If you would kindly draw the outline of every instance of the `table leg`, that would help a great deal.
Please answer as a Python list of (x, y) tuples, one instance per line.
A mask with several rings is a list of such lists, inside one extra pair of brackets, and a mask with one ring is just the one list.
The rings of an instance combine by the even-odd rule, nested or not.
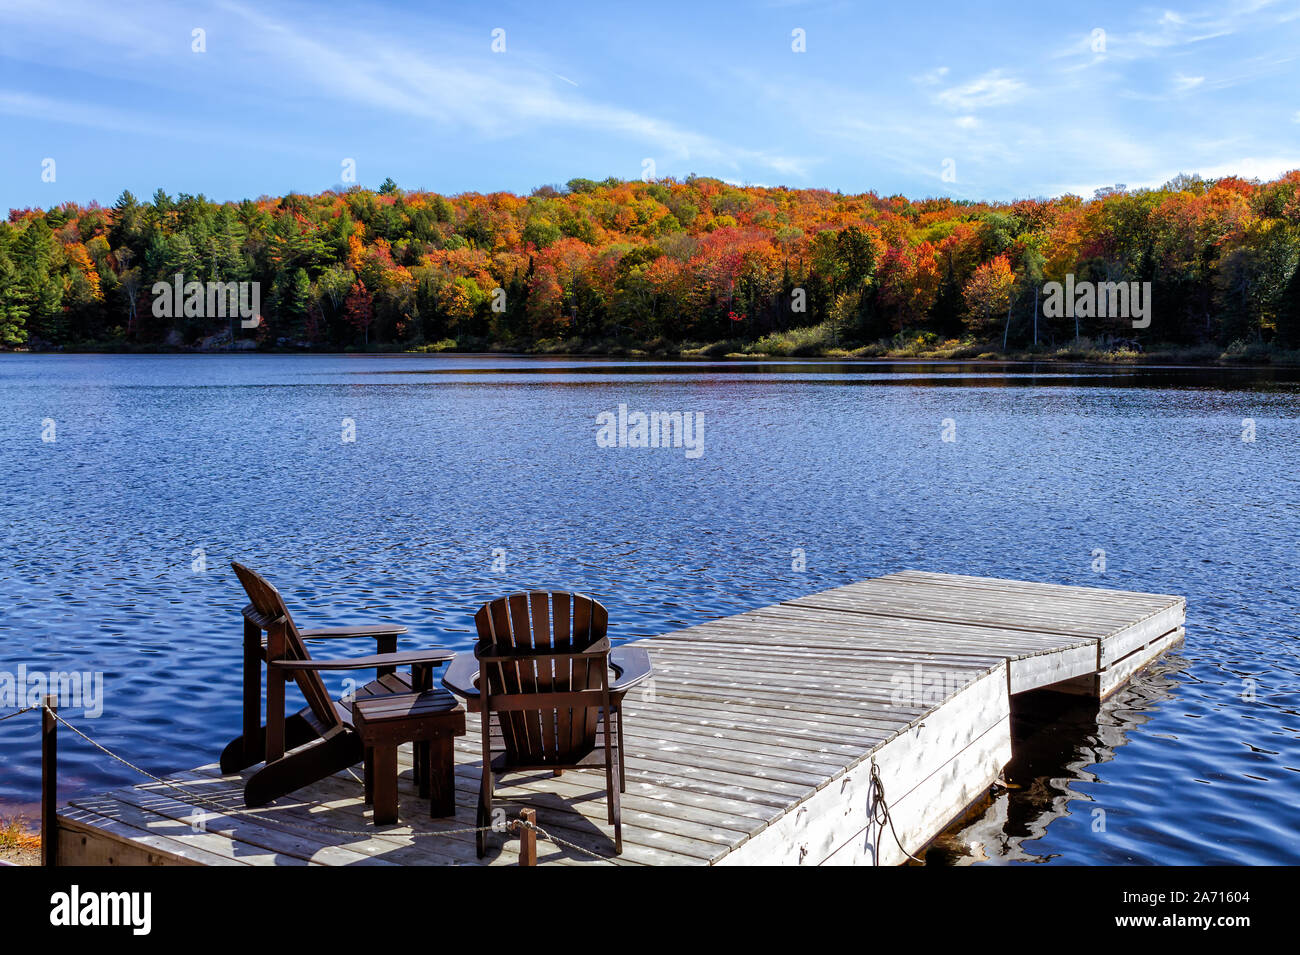
[(455, 815), (454, 761), (453, 738), (452, 733), (441, 733), (428, 744), (431, 750), (428, 757), (431, 798), (431, 815), (435, 817), (447, 817)]
[(363, 782), (363, 802), (367, 805), (372, 805), (374, 796), (374, 748), (367, 745), (364, 749)]
[(430, 778), (431, 772), (430, 745), (429, 741), (417, 741), (413, 743), (414, 765), (414, 778), (417, 784), (419, 797), (424, 798), (430, 798)]
[[(427, 771), (422, 764), (422, 753), (420, 740), (412, 741), (412, 778), (418, 791), (422, 788), (422, 780)], [(423, 797), (424, 793), (420, 790), (419, 794)]]
[(373, 747), (373, 820), (376, 825), (389, 825), (397, 822), (398, 808), (397, 767), (397, 747), (393, 744), (379, 744)]

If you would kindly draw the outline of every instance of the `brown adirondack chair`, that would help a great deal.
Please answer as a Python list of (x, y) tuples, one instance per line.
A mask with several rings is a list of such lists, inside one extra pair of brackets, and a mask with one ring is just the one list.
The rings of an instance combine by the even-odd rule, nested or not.
[[(600, 603), (578, 593), (536, 591), (509, 595), (484, 604), (475, 617), (479, 640), (472, 654), (458, 654), (442, 679), (445, 687), (465, 699), (470, 712), (480, 712), (483, 763), (477, 822), (481, 828), (491, 823), (494, 774), (524, 771), (605, 768), (608, 821), (614, 826), (616, 854), (622, 851), (619, 792), (625, 791), (621, 702), (627, 691), (650, 676), (650, 661), (644, 650), (633, 647), (611, 648), (607, 635), (608, 613)], [(477, 833), (477, 851), (480, 858), (486, 852), (486, 832)]]
[[(251, 602), (241, 611), (244, 619), (244, 732), (225, 747), (219, 763), (224, 774), (238, 772), (264, 760), (267, 764), (246, 781), (244, 794), (246, 804), (253, 808), (363, 761), (364, 747), (351, 722), (351, 701), (332, 701), (320, 672), (376, 669), (376, 679), (355, 691), (356, 699), (428, 689), (432, 681), (431, 667), (454, 658), (454, 652), (446, 649), (396, 652), (396, 639), (407, 628), (388, 624), (298, 630), (279, 592), (259, 574), (236, 562), (231, 563)], [(306, 641), (363, 637), (377, 640), (377, 654), (341, 659), (312, 659)], [(285, 683), (294, 679), (308, 706), (285, 717)], [(264, 661), (267, 673), (266, 724), (261, 726), (261, 669)], [(416, 776), (421, 779), (420, 757), (429, 758), (417, 748)], [(399, 666), (410, 666), (410, 677), (396, 672)]]

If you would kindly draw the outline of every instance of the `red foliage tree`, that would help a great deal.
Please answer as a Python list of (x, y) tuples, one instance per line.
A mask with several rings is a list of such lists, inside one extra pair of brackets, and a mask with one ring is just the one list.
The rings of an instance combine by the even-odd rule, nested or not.
[(368, 331), (374, 319), (373, 298), (362, 280), (358, 280), (351, 288), (345, 300), (344, 313), (346, 320), (354, 327), (363, 334), (365, 344), (368, 345)]

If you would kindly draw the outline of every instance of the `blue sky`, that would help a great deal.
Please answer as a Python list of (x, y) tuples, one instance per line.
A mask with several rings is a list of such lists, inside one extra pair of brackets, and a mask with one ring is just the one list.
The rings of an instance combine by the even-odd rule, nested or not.
[[(66, 200), (112, 202), (124, 187), (146, 197), (157, 187), (225, 200), (345, 185), (344, 160), (354, 160), (356, 182), (373, 187), (390, 175), (403, 187), (442, 191), (520, 191), (578, 176), (638, 178), (650, 167), (657, 176), (710, 175), (741, 183), (993, 199), (1080, 193), (1108, 184), (1157, 185), (1180, 172), (1270, 177), (1300, 165), (1300, 2), (1229, 2), (1185, 5), (935, 2), (589, 3), (334, 3), (0, 0), (0, 207), (50, 206)], [(493, 30), (504, 30), (505, 52), (492, 52)], [(206, 52), (193, 52), (193, 30), (203, 29)], [(45, 159), (54, 159), (54, 182), (41, 179)], [(803, 31), (806, 52), (793, 51), (795, 30)]]

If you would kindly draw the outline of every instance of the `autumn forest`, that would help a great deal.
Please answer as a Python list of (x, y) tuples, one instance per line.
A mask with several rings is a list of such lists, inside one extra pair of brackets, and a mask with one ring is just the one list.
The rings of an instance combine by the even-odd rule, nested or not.
[[(1300, 170), (1271, 182), (1181, 176), (1162, 188), (1000, 203), (841, 194), (824, 190), (734, 186), (710, 177), (644, 182), (576, 179), (522, 196), (508, 193), (447, 195), (384, 186), (224, 203), (159, 190), (146, 202), (125, 191), (114, 204), (14, 210), (0, 227), (0, 346), (9, 348), (126, 349), (247, 348), (609, 350), (637, 347), (669, 352), (693, 348), (795, 354), (842, 349), (872, 355), (907, 346), (966, 348), (965, 354), (1056, 348), (1081, 339), (1131, 348), (1158, 344), (1274, 352), (1300, 348)], [(1043, 285), (1071, 275), (1083, 282), (1150, 282), (1151, 324), (1138, 332), (1127, 318), (1051, 314), (1043, 306)], [(257, 283), (261, 317), (255, 328), (207, 309), (158, 309), (155, 283), (172, 283), (179, 274), (185, 282)]]

